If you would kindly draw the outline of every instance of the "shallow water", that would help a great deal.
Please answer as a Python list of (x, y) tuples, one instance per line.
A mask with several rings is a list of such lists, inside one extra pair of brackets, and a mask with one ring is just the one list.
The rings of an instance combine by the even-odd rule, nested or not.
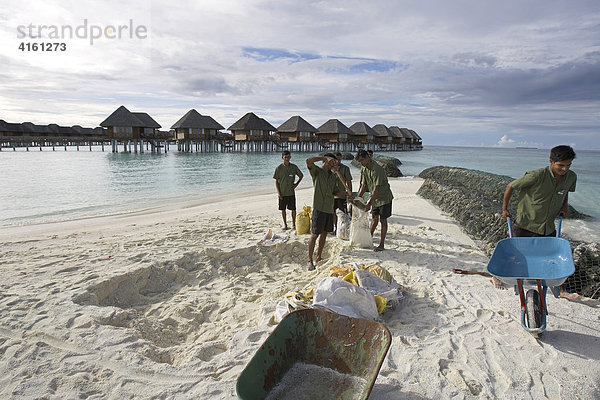
[[(149, 153), (141, 154), (102, 152), (98, 146), (91, 152), (83, 149), (78, 152), (74, 149), (51, 151), (0, 151), (0, 227), (70, 219), (138, 210), (144, 208), (225, 194), (232, 194), (256, 190), (275, 190), (272, 173), (281, 160), (280, 153), (179, 153), (173, 145), (170, 152), (158, 155)], [(423, 169), (438, 165), (454, 166), (480, 170), (520, 178), (526, 171), (548, 165), (548, 150), (426, 146), (422, 151), (381, 153), (400, 159), (403, 164), (400, 168), (405, 175), (418, 175)], [(578, 175), (577, 191), (569, 196), (570, 203), (581, 212), (600, 217), (600, 174), (600, 152), (576, 150), (577, 155), (572, 168)], [(570, 221), (564, 225), (566, 230), (573, 230), (585, 237), (600, 238), (600, 228), (595, 220), (590, 222)], [(292, 160), (305, 174), (302, 186), (310, 185), (311, 180), (304, 160), (315, 153), (293, 153)], [(354, 177), (358, 177), (358, 169), (351, 167)]]

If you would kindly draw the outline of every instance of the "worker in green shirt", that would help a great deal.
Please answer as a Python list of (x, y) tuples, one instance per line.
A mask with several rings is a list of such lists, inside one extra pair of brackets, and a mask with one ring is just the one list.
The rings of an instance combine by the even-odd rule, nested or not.
[[(337, 216), (336, 212), (339, 208), (341, 210), (346, 214), (348, 214), (347, 203), (346, 186), (350, 192), (352, 192), (352, 176), (349, 166), (342, 164), (342, 155), (339, 151), (335, 154), (336, 158), (336, 166), (338, 171), (344, 180), (343, 184), (341, 180), (338, 179), (337, 183), (336, 183), (339, 191), (344, 191), (344, 195), (334, 197), (334, 232), (337, 226)], [(345, 182), (346, 187), (344, 186)]]
[[(518, 190), (517, 216), (514, 222), (513, 236), (520, 237), (556, 236), (554, 221), (558, 215), (566, 217), (568, 212), (568, 192), (575, 192), (577, 176), (570, 168), (576, 154), (570, 146), (562, 145), (550, 149), (550, 166), (527, 172), (524, 176), (508, 184), (505, 191), (502, 208), (502, 218), (512, 217), (507, 207), (514, 190)], [(493, 281), (496, 288), (503, 288), (502, 283), (494, 276)]]
[[(279, 210), (281, 210), (284, 225), (283, 229), (285, 230), (289, 229), (287, 223), (286, 208), (291, 211), (292, 221), (292, 228), (295, 229), (296, 213), (296, 204), (295, 189), (299, 184), (303, 178), (303, 174), (297, 166), (290, 162), (291, 158), (291, 153), (286, 150), (282, 154), (283, 163), (276, 167), (273, 177), (274, 178), (279, 200)], [(298, 179), (296, 182), (296, 175)]]
[[(314, 188), (312, 218), (311, 221), (311, 235), (308, 245), (308, 257), (309, 263), (307, 269), (310, 271), (315, 269), (315, 263), (321, 261), (327, 234), (333, 232), (334, 198), (335, 195), (340, 195), (346, 191), (339, 191), (337, 185), (338, 176), (332, 171), (336, 166), (337, 162), (336, 156), (331, 153), (327, 153), (320, 157), (312, 157), (307, 159), (306, 163), (312, 178)], [(316, 257), (313, 262), (313, 256), (315, 245), (318, 237), (318, 244)], [(322, 160), (322, 168), (314, 164)]]
[(381, 231), (380, 244), (373, 250), (378, 251), (384, 250), (384, 245), (388, 227), (387, 218), (391, 216), (393, 195), (384, 169), (368, 155), (367, 151), (363, 150), (359, 150), (356, 156), (356, 160), (362, 165), (361, 172), (362, 177), (361, 186), (358, 196), (362, 196), (367, 189), (371, 192), (371, 196), (366, 206), (367, 211), (372, 208), (372, 220), (370, 226), (371, 235), (373, 235), (380, 221), (381, 221)]

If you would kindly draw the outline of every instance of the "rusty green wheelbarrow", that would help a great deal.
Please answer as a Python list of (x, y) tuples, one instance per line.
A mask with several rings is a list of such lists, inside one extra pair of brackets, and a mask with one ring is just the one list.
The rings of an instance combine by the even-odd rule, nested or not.
[(353, 399), (367, 399), (391, 343), (391, 335), (386, 326), (380, 323), (368, 320), (349, 317), (320, 309), (302, 309), (289, 314), (285, 317), (261, 346), (242, 372), (237, 381), (236, 390), (238, 398), (244, 400), (267, 399)]

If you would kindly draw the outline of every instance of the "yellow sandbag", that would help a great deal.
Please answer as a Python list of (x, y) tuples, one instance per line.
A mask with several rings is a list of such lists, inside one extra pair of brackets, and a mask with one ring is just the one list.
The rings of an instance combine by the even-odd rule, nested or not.
[(306, 234), (310, 232), (310, 223), (312, 215), (312, 211), (310, 206), (304, 206), (302, 211), (296, 215), (296, 234)]
[(355, 273), (353, 271), (349, 273), (343, 278), (342, 278), (343, 280), (353, 284), (357, 286), (360, 286), (358, 282), (358, 279)]
[(367, 265), (369, 266), (361, 265), (360, 268), (366, 270), (367, 270), (388, 283), (392, 283), (392, 277), (390, 273), (384, 268), (380, 266), (374, 264), (372, 265)]
[(303, 292), (304, 297), (309, 301), (312, 303), (314, 295), (315, 290), (314, 287)]
[(378, 295), (374, 295), (375, 300), (377, 308), (378, 313), (381, 314), (383, 313), (386, 308), (387, 303), (387, 299), (382, 297)]
[(352, 271), (352, 266), (348, 265), (344, 265), (342, 266), (334, 266), (330, 267), (330, 277), (338, 277), (342, 278), (346, 276), (348, 273)]
[[(377, 310), (379, 314), (383, 313), (386, 308), (387, 303), (387, 299), (378, 295), (374, 295), (375, 300), (377, 308)], [(350, 272), (342, 279), (357, 286), (360, 286), (355, 272)]]

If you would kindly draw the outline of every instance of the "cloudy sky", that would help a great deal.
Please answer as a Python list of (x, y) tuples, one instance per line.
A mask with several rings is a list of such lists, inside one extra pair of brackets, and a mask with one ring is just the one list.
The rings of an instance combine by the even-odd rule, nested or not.
[[(334, 117), (349, 126), (358, 121), (408, 127), (418, 132), (426, 145), (517, 146), (549, 147), (568, 143), (580, 149), (600, 149), (600, 0), (518, 0), (320, 1), (300, 0), (112, 1), (0, 1), (0, 118), (8, 122), (96, 126), (119, 106), (148, 113), (166, 130), (190, 108), (213, 117), (226, 128), (250, 110), (277, 126), (293, 115), (300, 115), (317, 127)], [(66, 43), (65, 51), (28, 51), (27, 47), (40, 42)]]

